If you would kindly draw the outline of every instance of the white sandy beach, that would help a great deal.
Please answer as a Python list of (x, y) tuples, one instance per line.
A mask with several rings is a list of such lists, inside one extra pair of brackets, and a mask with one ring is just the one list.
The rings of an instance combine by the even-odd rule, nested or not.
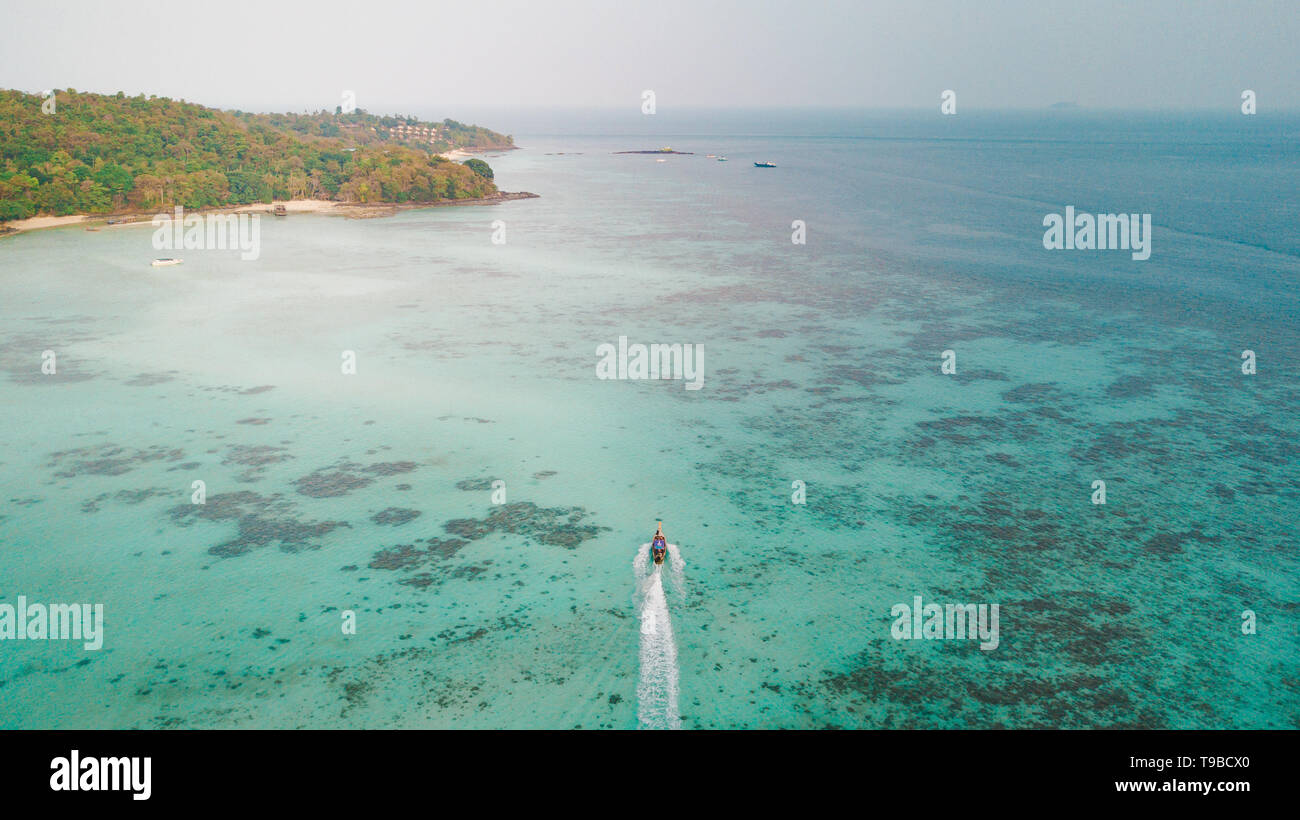
[[(283, 205), (287, 214), (301, 213), (334, 214), (351, 218), (367, 218), (391, 215), (399, 211), (433, 207), (490, 204), (518, 199), (531, 198), (536, 194), (501, 192), (496, 195), (484, 198), (420, 203), (352, 203), (307, 199), (278, 201), (272, 204), (260, 203), (213, 209), (187, 210), (185, 216), (212, 214), (274, 214), (274, 206)], [(15, 221), (5, 224), (9, 230), (0, 234), (0, 238), (28, 231), (85, 224), (88, 230), (108, 230), (136, 226), (152, 226), (155, 214), (140, 214), (44, 216)], [(165, 219), (171, 219), (173, 210), (158, 212)], [(123, 220), (113, 224), (106, 223), (109, 218)]]
[(214, 212), (231, 213), (271, 213), (275, 205), (283, 205), (287, 213), (312, 213), (329, 211), (346, 204), (328, 200), (304, 199), (276, 201), (272, 204), (260, 203), (238, 206), (227, 209), (218, 209)]
[[(88, 225), (106, 229), (151, 224), (153, 214), (129, 214), (125, 215), (90, 215), (40, 216), (6, 223), (10, 235), (27, 231), (70, 226), (84, 223)], [(315, 213), (328, 212), (341, 207), (350, 207), (344, 203), (322, 200), (300, 199), (279, 201), (272, 204), (258, 203), (215, 209), (206, 209), (199, 211), (186, 211), (190, 213), (262, 213), (271, 214), (275, 205), (284, 205), (286, 213)], [(127, 220), (110, 226), (106, 221), (109, 217)], [(170, 218), (172, 210), (160, 211), (163, 216)]]
[(66, 216), (43, 216), (14, 221), (4, 224), (14, 232), (28, 231), (54, 227), (61, 227), (78, 223), (95, 218), (84, 215), (70, 215)]

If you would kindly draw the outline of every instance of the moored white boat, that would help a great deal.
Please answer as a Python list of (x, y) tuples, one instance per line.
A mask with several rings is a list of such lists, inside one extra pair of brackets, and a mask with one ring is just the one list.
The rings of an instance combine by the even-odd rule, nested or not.
[(177, 265), (182, 263), (184, 259), (176, 258), (158, 258), (153, 260), (151, 264), (156, 267), (165, 266)]

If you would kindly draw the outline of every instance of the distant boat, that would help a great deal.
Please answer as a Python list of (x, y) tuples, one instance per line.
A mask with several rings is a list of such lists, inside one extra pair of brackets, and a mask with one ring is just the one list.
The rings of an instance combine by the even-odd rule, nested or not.
[(273, 210), (273, 214), (276, 216), (287, 216), (287, 211), (285, 204), (275, 204)]
[(773, 168), (777, 167), (774, 163), (768, 162), (754, 162), (754, 167), (765, 168)]
[(660, 158), (662, 159), (657, 159), (656, 162), (661, 163), (667, 162), (665, 161), (667, 160)]
[(716, 155), (712, 154), (706, 154), (706, 158), (716, 158)]
[(728, 161), (727, 157), (723, 156), (717, 158), (717, 161), (722, 162)]
[(156, 258), (151, 264), (156, 267), (177, 265), (182, 263), (184, 259), (176, 258)]

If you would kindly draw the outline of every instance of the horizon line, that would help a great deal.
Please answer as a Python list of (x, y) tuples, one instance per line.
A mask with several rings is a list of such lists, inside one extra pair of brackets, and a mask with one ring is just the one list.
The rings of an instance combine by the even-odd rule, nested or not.
[[(376, 116), (406, 116), (396, 111), (410, 106), (494, 110), (515, 110), (531, 112), (558, 111), (581, 111), (611, 113), (623, 112), (630, 116), (656, 116), (674, 111), (756, 111), (913, 112), (938, 110), (938, 102), (921, 105), (846, 103), (810, 104), (790, 103), (746, 104), (682, 103), (668, 107), (660, 106), (660, 112), (654, 115), (641, 114), (636, 104), (569, 103), (558, 104), (468, 101), (412, 103), (379, 103), (375, 107), (360, 105), (356, 109)], [(1062, 101), (1032, 105), (1006, 105), (984, 106), (965, 102), (956, 116), (966, 113), (1020, 113), (1049, 111), (1059, 113), (1211, 113), (1239, 114), (1239, 100), (1234, 100), (1235, 104), (1213, 107), (1201, 105), (1176, 105), (1138, 106), (1116, 105), (1092, 106), (1071, 101)], [(259, 102), (248, 108), (228, 103), (209, 103), (185, 97), (142, 91), (131, 93), (120, 89), (111, 92), (66, 88), (43, 89), (35, 91), (17, 88), (2, 88), (39, 97), (49, 90), (113, 96), (120, 93), (128, 97), (162, 98), (220, 110), (259, 114), (329, 113), (334, 106), (291, 108), (270, 108), (274, 103)], [(1254, 116), (1270, 113), (1300, 113), (1300, 104), (1265, 107)]]

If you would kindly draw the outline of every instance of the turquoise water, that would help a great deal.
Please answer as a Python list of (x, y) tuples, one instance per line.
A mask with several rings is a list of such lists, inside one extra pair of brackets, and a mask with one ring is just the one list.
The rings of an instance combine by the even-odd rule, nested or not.
[[(500, 206), (432, 209), (367, 220), (301, 215), (262, 221), (260, 258), (188, 250), (182, 267), (152, 268), (151, 228), (53, 229), (0, 240), (0, 601), (97, 602), (105, 607), (104, 649), (90, 653), (73, 641), (0, 641), (0, 727), (529, 727), (580, 728), (935, 727), (1300, 727), (1297, 417), (1300, 120), (1280, 118), (747, 113), (639, 121), (499, 122), (525, 149), (489, 159), (502, 188), (542, 194)], [(917, 595), (929, 602), (1000, 604), (1000, 648), (984, 653), (971, 641), (894, 641), (890, 608)], [(1064, 210), (1153, 214), (1153, 253), (1044, 251), (1042, 217)], [(704, 385), (596, 379), (596, 347), (619, 340), (704, 345)], [(644, 546), (661, 519), (673, 548), (663, 570), (648, 567)], [(695, 156), (613, 155), (668, 144)], [(790, 243), (792, 220), (807, 223), (807, 245)], [(957, 374), (940, 373), (941, 351), (956, 351)], [(1241, 374), (1244, 349), (1258, 354), (1257, 374)], [(57, 373), (41, 374), (42, 351), (57, 352)], [(1107, 482), (1107, 504), (1090, 503), (1095, 479)], [(356, 375), (340, 373), (342, 351), (356, 353)], [(193, 481), (206, 482), (206, 504), (190, 504)], [(806, 482), (807, 504), (791, 503), (793, 481)], [(506, 244), (492, 244), (493, 220), (506, 221)], [(1258, 616), (1257, 634), (1240, 631), (1245, 609)], [(342, 611), (356, 613), (356, 634), (343, 634)]]

